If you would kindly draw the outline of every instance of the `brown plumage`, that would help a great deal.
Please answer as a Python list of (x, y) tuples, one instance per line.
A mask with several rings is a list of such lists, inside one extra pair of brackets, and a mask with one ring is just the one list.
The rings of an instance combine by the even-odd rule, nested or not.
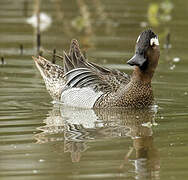
[(127, 63), (135, 66), (132, 76), (126, 74), (117, 70), (113, 70), (106, 68), (100, 66), (87, 60), (82, 53), (79, 47), (77, 40), (72, 40), (69, 53), (67, 55), (64, 51), (64, 58), (62, 59), (64, 63), (64, 67), (53, 64), (42, 57), (34, 58), (35, 62), (43, 77), (47, 88), (54, 100), (62, 101), (65, 105), (78, 106), (89, 108), (129, 107), (134, 108), (138, 108), (149, 107), (153, 102), (153, 95), (151, 85), (151, 80), (158, 62), (159, 56), (159, 49), (157, 36), (150, 30), (145, 30), (139, 37), (137, 41), (135, 55)]

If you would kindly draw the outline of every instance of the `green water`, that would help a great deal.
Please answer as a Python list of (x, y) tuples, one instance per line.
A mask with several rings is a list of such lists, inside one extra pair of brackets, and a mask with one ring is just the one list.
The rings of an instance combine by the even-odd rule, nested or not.
[[(47, 52), (56, 48), (58, 53), (69, 49), (70, 40), (74, 38), (78, 39), (82, 48), (87, 51), (87, 57), (92, 61), (105, 66), (119, 69), (130, 74), (132, 70), (125, 62), (133, 55), (135, 42), (140, 32), (150, 27), (159, 35), (161, 52), (160, 62), (152, 82), (157, 108), (152, 111), (100, 111), (73, 109), (51, 104), (52, 100), (45, 88), (44, 83), (31, 57), (36, 54), (36, 30), (26, 22), (27, 18), (32, 16), (35, 6), (35, 1), (13, 0), (0, 0), (0, 56), (4, 57), (6, 64), (0, 66), (0, 180), (19, 180), (26, 179), (33, 180), (50, 179), (107, 179), (172, 180), (177, 179), (188, 180), (188, 151), (188, 133), (188, 58), (187, 51), (188, 37), (187, 33), (188, 25), (187, 21), (188, 17), (187, 11), (188, 5), (187, 0), (175, 1), (156, 1), (148, 0), (140, 1), (106, 0), (102, 1), (98, 0), (89, 1), (79, 0), (46, 0), (41, 1), (41, 12), (46, 12), (52, 21), (47, 30), (43, 31), (41, 36), (42, 48), (46, 50), (45, 57), (52, 58)], [(21, 43), (23, 47), (23, 55), (20, 51)], [(170, 32), (170, 42), (166, 37)], [(165, 48), (169, 44), (169, 49)]]

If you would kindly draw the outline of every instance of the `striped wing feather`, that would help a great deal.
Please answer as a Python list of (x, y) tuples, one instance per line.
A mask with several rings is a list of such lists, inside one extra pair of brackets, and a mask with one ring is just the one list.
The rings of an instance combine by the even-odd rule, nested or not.
[(125, 85), (130, 81), (130, 77), (128, 75), (117, 70), (111, 70), (107, 68), (102, 67), (94, 63), (88, 62), (86, 58), (83, 55), (80, 50), (77, 40), (72, 40), (72, 41), (70, 49), (68, 56), (64, 51), (64, 77), (66, 81), (65, 89), (76, 87), (74, 88), (90, 87), (96, 91), (108, 92), (112, 92), (117, 90), (120, 86), (120, 85), (125, 84)]

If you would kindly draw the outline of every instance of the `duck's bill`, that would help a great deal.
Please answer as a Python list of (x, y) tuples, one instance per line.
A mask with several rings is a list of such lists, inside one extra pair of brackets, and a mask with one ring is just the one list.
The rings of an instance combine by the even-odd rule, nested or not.
[(137, 66), (142, 67), (146, 61), (146, 57), (145, 59), (143, 55), (135, 54), (131, 59), (127, 61), (127, 65), (128, 64), (132, 66), (136, 65)]

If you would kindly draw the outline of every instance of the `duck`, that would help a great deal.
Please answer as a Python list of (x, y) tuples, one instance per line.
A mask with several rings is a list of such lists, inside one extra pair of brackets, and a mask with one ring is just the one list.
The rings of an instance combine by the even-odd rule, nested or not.
[(94, 109), (97, 108), (134, 108), (139, 109), (152, 107), (154, 103), (154, 97), (151, 82), (159, 60), (160, 55), (159, 42), (158, 37), (150, 28), (141, 32), (136, 41), (135, 52), (132, 58), (127, 61), (127, 65), (133, 66), (133, 70), (132, 75), (129, 75), (116, 69), (110, 69), (89, 61), (81, 51), (78, 41), (74, 38), (71, 42), (69, 53), (64, 52), (61, 58), (63, 62), (62, 66), (55, 64), (41, 56), (33, 57), (35, 64), (44, 80), (46, 88), (55, 102), (60, 102), (67, 106), (74, 107)]

